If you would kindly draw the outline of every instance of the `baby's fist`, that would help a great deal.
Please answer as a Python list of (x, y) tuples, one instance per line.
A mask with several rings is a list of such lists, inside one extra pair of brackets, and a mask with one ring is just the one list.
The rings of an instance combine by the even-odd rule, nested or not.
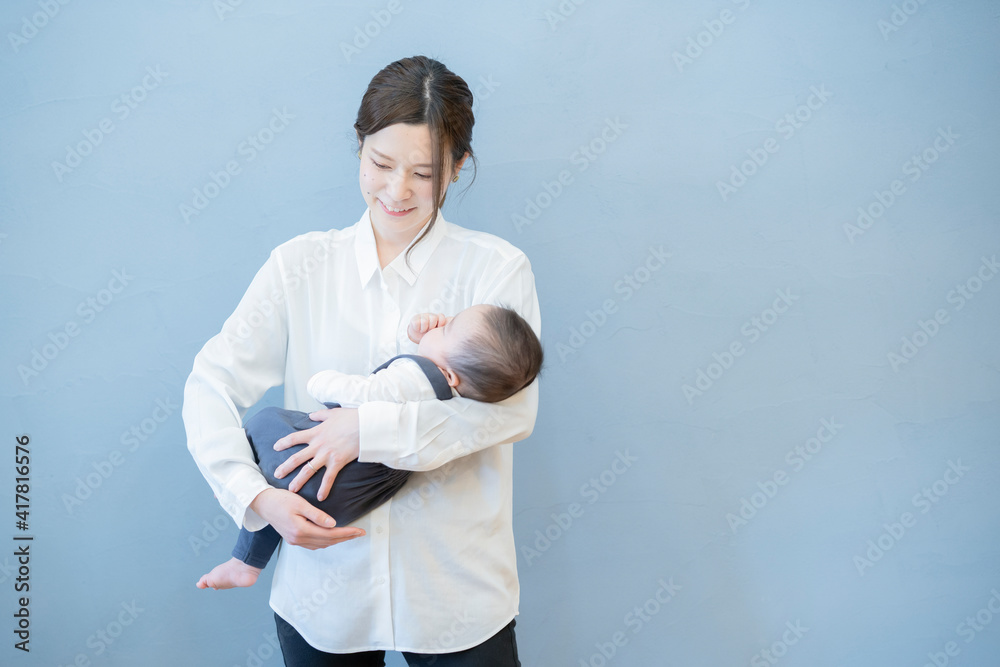
[(407, 330), (407, 334), (410, 340), (415, 343), (419, 343), (424, 334), (447, 323), (448, 319), (445, 315), (438, 313), (422, 313), (413, 316)]

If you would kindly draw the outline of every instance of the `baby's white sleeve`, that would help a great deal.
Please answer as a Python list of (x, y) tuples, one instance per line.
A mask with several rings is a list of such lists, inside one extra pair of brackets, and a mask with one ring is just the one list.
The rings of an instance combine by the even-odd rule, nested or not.
[(398, 403), (436, 399), (436, 395), (428, 379), (418, 364), (410, 359), (403, 358), (395, 361), (382, 371), (366, 376), (345, 374), (332, 370), (321, 371), (312, 376), (307, 384), (307, 391), (313, 398), (322, 403), (336, 402), (344, 407), (353, 408), (370, 401), (382, 401)]

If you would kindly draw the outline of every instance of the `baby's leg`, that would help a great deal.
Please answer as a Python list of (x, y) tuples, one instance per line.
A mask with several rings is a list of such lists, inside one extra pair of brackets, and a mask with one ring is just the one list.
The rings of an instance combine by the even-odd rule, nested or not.
[(255, 533), (242, 528), (232, 554), (233, 558), (217, 566), (210, 572), (202, 576), (196, 585), (200, 588), (226, 589), (236, 587), (248, 587), (254, 585), (260, 573), (269, 561), (281, 538), (275, 529), (268, 525)]
[(386, 502), (402, 488), (412, 472), (394, 469), (378, 463), (362, 463), (355, 460), (343, 467), (337, 475), (329, 495), (323, 502), (317, 502), (315, 497), (322, 475), (316, 474), (310, 481), (317, 480), (314, 491), (308, 492), (309, 483), (301, 492), (308, 501), (334, 518), (339, 526), (344, 526), (363, 516)]
[(255, 584), (262, 569), (250, 566), (234, 557), (212, 569), (209, 573), (202, 575), (196, 586), (203, 589), (208, 588), (219, 590), (237, 587), (249, 587)]
[[(385, 502), (401, 488), (410, 475), (410, 471), (396, 470), (378, 463), (361, 463), (355, 460), (347, 464), (338, 474), (327, 498), (320, 502), (317, 498), (325, 467), (313, 474), (298, 493), (310, 503), (333, 517), (337, 525), (342, 527), (352, 522)], [(308, 419), (307, 413), (269, 408), (270, 414), (258, 414), (248, 422), (246, 427), (249, 439), (259, 439), (255, 448), (260, 469), (268, 483), (274, 487), (286, 489), (302, 468), (304, 464), (280, 479), (274, 478), (274, 471), (292, 455), (308, 445), (300, 444), (281, 451), (274, 451), (273, 444), (278, 438), (262, 438), (257, 436), (265, 431), (254, 422), (260, 420), (273, 424), (278, 421), (286, 425), (287, 432), (311, 428), (319, 424)], [(327, 407), (341, 407), (331, 402)]]
[[(403, 486), (411, 471), (396, 470), (380, 464), (354, 461), (345, 466), (338, 474), (330, 493), (324, 501), (318, 501), (317, 497), (324, 470), (314, 474), (298, 493), (309, 502), (334, 518), (338, 526), (345, 526), (387, 501)], [(267, 407), (246, 423), (246, 430), (255, 458), (268, 484), (276, 488), (286, 489), (302, 467), (297, 468), (280, 479), (274, 478), (274, 471), (294, 453), (306, 447), (303, 443), (279, 452), (273, 449), (274, 442), (292, 432), (317, 425), (304, 413)], [(230, 560), (218, 566), (199, 580), (198, 587), (220, 589), (253, 585), (280, 541), (280, 536), (270, 525), (259, 531), (252, 532), (242, 529)]]

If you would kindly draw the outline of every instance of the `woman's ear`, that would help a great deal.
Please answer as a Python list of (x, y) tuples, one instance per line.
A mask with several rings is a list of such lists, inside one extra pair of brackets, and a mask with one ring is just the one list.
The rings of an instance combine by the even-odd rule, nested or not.
[(458, 175), (462, 168), (465, 162), (470, 155), (467, 151), (460, 160), (456, 164), (454, 169), (454, 173), (453, 177)]

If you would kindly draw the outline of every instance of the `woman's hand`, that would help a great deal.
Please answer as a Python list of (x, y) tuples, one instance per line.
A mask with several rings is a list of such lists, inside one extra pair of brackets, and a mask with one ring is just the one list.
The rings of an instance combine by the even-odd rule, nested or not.
[(359, 419), (357, 409), (344, 408), (323, 409), (310, 414), (310, 419), (323, 423), (310, 429), (295, 432), (276, 441), (274, 445), (274, 451), (280, 451), (299, 444), (308, 444), (304, 448), (292, 455), (275, 470), (275, 477), (280, 479), (300, 466), (304, 466), (289, 485), (289, 492), (298, 492), (308, 480), (322, 468), (326, 468), (317, 496), (318, 501), (324, 501), (328, 496), (338, 473), (346, 464), (357, 459), (359, 454)]
[(425, 333), (433, 329), (443, 326), (453, 318), (437, 313), (422, 313), (413, 316), (408, 326), (407, 331), (408, 338), (415, 343), (419, 343)]
[(322, 548), (364, 535), (364, 530), (352, 527), (336, 528), (334, 519), (299, 496), (283, 489), (269, 488), (258, 494), (250, 504), (251, 508), (277, 531), (287, 543), (313, 550)]

